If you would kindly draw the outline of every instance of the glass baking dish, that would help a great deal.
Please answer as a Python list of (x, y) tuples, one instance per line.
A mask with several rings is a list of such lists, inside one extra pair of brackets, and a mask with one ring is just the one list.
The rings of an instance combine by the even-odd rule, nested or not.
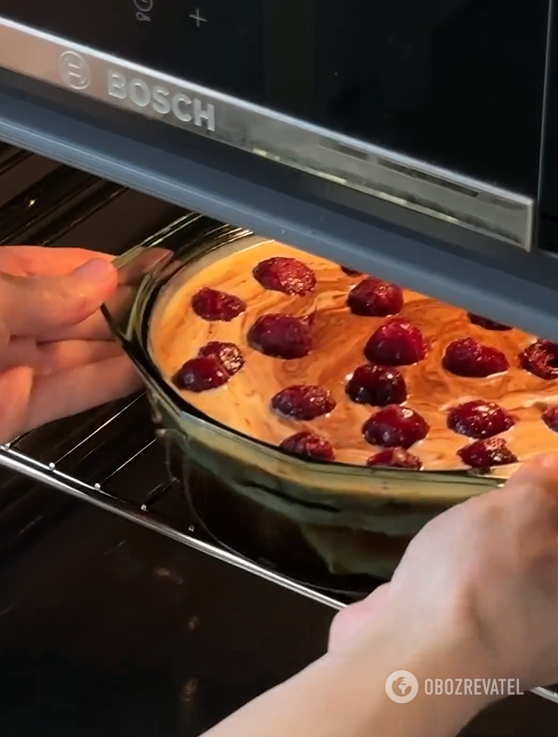
[(190, 277), (218, 259), (244, 247), (253, 234), (236, 227), (224, 225), (199, 215), (188, 215), (146, 243), (127, 252), (117, 261), (122, 283), (127, 285), (126, 298), (110, 302), (102, 309), (114, 333), (143, 376), (158, 435), (170, 451), (172, 473), (183, 485), (185, 498), (209, 534), (228, 547), (292, 577), (329, 590), (356, 591), (370, 586), (370, 578), (389, 579), (410, 539), (434, 516), (462, 501), (502, 484), (504, 479), (495, 473), (481, 474), (471, 471), (436, 472), (383, 469), (299, 460), (273, 447), (231, 430), (199, 412), (184, 399), (163, 376), (151, 356), (149, 334), (155, 306), (168, 297)]

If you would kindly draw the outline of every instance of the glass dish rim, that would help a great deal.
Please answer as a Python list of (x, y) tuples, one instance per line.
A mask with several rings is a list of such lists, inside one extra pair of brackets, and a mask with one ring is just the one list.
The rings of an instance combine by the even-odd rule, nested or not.
[[(170, 235), (184, 234), (182, 245), (157, 261), (153, 269), (144, 275), (134, 299), (125, 331), (121, 328), (107, 304), (102, 306), (102, 312), (114, 336), (123, 347), (141, 373), (149, 391), (155, 391), (164, 402), (166, 410), (172, 413), (179, 426), (181, 417), (185, 414), (201, 427), (210, 429), (228, 441), (250, 448), (253, 452), (266, 455), (278, 463), (287, 464), (293, 468), (331, 477), (369, 479), (380, 484), (421, 482), (419, 486), (449, 484), (462, 487), (463, 494), (455, 492), (444, 497), (435, 494), (418, 499), (411, 494), (402, 496), (401, 500), (413, 503), (445, 501), (452, 499), (456, 501), (477, 495), (504, 483), (508, 477), (499, 476), (494, 469), (482, 474), (472, 469), (437, 471), (421, 471), (387, 468), (371, 468), (344, 463), (308, 461), (288, 455), (276, 447), (233, 430), (205, 415), (191, 405), (164, 379), (150, 355), (147, 338), (151, 313), (162, 288), (181, 272), (215, 251), (249, 237), (261, 237), (262, 241), (273, 240), (236, 226), (223, 224), (201, 215), (189, 214), (175, 222), (176, 227), (165, 229), (145, 242), (133, 247), (115, 259), (114, 264), (120, 273), (131, 266), (136, 258), (154, 248), (163, 248)], [(370, 496), (393, 499), (393, 493), (375, 494), (371, 482)], [(179, 261), (178, 269), (169, 269), (169, 264)], [(141, 299), (148, 301), (141, 305)]]

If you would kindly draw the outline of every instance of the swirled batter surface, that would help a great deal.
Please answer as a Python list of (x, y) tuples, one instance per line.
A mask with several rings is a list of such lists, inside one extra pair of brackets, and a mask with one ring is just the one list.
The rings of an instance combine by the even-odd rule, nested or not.
[[(181, 391), (182, 397), (205, 414), (240, 433), (277, 446), (287, 437), (301, 431), (311, 431), (331, 441), (338, 462), (363, 465), (377, 449), (363, 438), (362, 425), (378, 408), (352, 402), (344, 389), (355, 368), (367, 363), (362, 351), (372, 332), (389, 318), (356, 316), (347, 307), (348, 292), (363, 279), (363, 275), (348, 276), (334, 263), (269, 240), (226, 257), (195, 274), (169, 299), (163, 298), (153, 312), (150, 337), (152, 356), (169, 383), (183, 364), (210, 341), (232, 342), (241, 349), (246, 363), (224, 386), (202, 392)], [(465, 468), (456, 451), (473, 441), (447, 428), (447, 412), (451, 407), (469, 400), (486, 400), (496, 402), (515, 417), (515, 425), (501, 435), (520, 462), (542, 452), (558, 450), (558, 434), (549, 429), (541, 419), (542, 411), (558, 402), (558, 380), (542, 380), (519, 367), (518, 354), (535, 339), (519, 330), (494, 331), (472, 324), (465, 311), (404, 289), (404, 305), (398, 316), (419, 327), (428, 344), (427, 358), (414, 365), (399, 367), (407, 386), (407, 405), (425, 418), (430, 428), (427, 437), (409, 449), (422, 460), (424, 470), (444, 470)], [(300, 316), (314, 314), (312, 351), (305, 358), (286, 360), (264, 355), (249, 345), (247, 332), (258, 318), (271, 312)], [(503, 373), (485, 378), (467, 378), (454, 375), (443, 368), (442, 359), (449, 342), (469, 336), (504, 353), (511, 367)], [(301, 296), (265, 289), (255, 278), (252, 271), (262, 260), (277, 256), (294, 257), (311, 267), (317, 279), (313, 290)], [(317, 385), (328, 389), (337, 404), (333, 412), (307, 422), (291, 419), (271, 410), (271, 398), (282, 389), (296, 384)], [(204, 286), (241, 297), (247, 309), (229, 322), (204, 320), (192, 310), (192, 299)], [(499, 475), (508, 475), (515, 467), (511, 465), (498, 469)]]

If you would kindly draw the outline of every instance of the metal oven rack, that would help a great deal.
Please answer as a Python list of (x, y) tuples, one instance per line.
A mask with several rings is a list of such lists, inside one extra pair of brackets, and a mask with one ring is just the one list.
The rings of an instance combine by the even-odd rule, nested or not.
[[(334, 609), (342, 609), (348, 602), (295, 581), (220, 546), (199, 529), (178, 488), (167, 471), (164, 445), (154, 437), (147, 402), (142, 394), (29, 433), (0, 448), (0, 519), (3, 531), (0, 543), (0, 555), (17, 548), (18, 536), (39, 527), (46, 516), (63, 511), (72, 498), (88, 502), (217, 559)], [(116, 253), (145, 240), (185, 214), (178, 209), (144, 198), (142, 211), (150, 210), (149, 222), (136, 229), (132, 215), (138, 211), (137, 202), (125, 202), (134, 197), (143, 197), (121, 187), (18, 150), (0, 146), (0, 244), (30, 243), (57, 246), (73, 243), (95, 247), (110, 227), (111, 241), (102, 243), (103, 249)], [(558, 691), (538, 687), (535, 693), (558, 704)], [(45, 493), (45, 486), (64, 492), (55, 499)], [(86, 228), (93, 220), (96, 224), (95, 236)], [(26, 508), (32, 512), (22, 511), (26, 500), (31, 502)]]
[[(17, 449), (18, 441), (13, 444), (0, 446), (0, 465), (40, 483), (127, 519), (217, 559), (246, 571), (299, 594), (336, 609), (340, 609), (347, 604), (340, 599), (333, 598), (218, 546), (197, 529), (195, 522), (188, 514), (187, 505), (179, 497), (180, 492), (172, 480), (159, 482), (150, 487), (123, 490), (124, 496), (106, 490), (105, 484), (97, 481), (86, 482), (76, 478), (58, 468), (59, 461), (40, 461)], [(110, 432), (113, 424), (131, 424), (133, 411), (143, 404), (144, 395), (140, 395), (103, 422), (102, 427), (93, 432), (64, 454), (61, 461), (68, 460), (88, 444), (99, 450), (101, 441), (97, 436), (100, 430)], [(125, 459), (106, 481), (130, 470), (133, 464), (143, 462), (164, 476), (166, 461), (155, 437), (131, 456)], [(175, 515), (179, 506), (179, 517)]]

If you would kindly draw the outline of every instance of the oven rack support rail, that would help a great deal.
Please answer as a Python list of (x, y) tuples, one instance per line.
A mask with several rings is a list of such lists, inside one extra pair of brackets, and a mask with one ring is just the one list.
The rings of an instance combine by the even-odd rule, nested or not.
[[(54, 463), (43, 463), (12, 448), (7, 444), (0, 447), (0, 465), (12, 471), (22, 474), (35, 481), (67, 494), (78, 500), (84, 501), (165, 536), (190, 548), (259, 577), (283, 588), (336, 610), (342, 610), (346, 604), (322, 593), (275, 572), (267, 569), (247, 559), (172, 527), (147, 509), (146, 505), (137, 506), (103, 491), (99, 483), (89, 484), (58, 471)], [(531, 690), (536, 695), (558, 704), (558, 693), (543, 687), (537, 687)]]

